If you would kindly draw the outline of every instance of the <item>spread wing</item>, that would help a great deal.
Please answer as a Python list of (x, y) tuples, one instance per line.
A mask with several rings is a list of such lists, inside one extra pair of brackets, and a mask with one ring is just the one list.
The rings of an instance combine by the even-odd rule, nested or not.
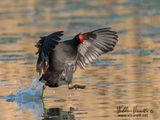
[(96, 30), (82, 34), (84, 37), (84, 42), (79, 45), (78, 48), (78, 53), (77, 64), (78, 64), (80, 68), (84, 68), (85, 66), (86, 65), (90, 63), (94, 60), (98, 58), (101, 54), (106, 53), (113, 50), (118, 40), (118, 36), (116, 32), (115, 31), (111, 31), (110, 28), (103, 28)]
[(35, 46), (38, 48), (38, 52), (35, 54), (38, 54), (38, 58), (36, 66), (37, 73), (38, 71), (41, 75), (42, 70), (46, 69), (46, 67), (48, 63), (48, 59), (49, 55), (53, 50), (58, 43), (61, 39), (60, 37), (63, 35), (63, 31), (58, 31), (56, 32), (55, 32), (47, 36), (41, 37), (41, 41), (40, 39)]

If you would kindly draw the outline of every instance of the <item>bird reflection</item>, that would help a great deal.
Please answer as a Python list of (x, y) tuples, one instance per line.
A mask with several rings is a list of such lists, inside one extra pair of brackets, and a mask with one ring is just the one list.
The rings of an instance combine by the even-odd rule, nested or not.
[(75, 116), (73, 114), (71, 109), (68, 111), (64, 111), (63, 109), (59, 108), (50, 108), (46, 110), (46, 114), (45, 112), (42, 120), (75, 120)]

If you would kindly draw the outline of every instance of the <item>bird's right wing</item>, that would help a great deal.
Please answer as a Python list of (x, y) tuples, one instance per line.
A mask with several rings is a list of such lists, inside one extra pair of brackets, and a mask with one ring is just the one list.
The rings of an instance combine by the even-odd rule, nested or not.
[(99, 29), (89, 32), (81, 34), (84, 38), (84, 42), (79, 45), (78, 48), (78, 54), (77, 63), (80, 68), (84, 68), (87, 64), (91, 63), (93, 60), (97, 59), (100, 55), (108, 52), (113, 50), (118, 40), (118, 36), (116, 32), (111, 30), (109, 29), (111, 28), (102, 28), (100, 29)]
[(63, 31), (59, 31), (55, 32), (47, 36), (41, 37), (40, 36), (41, 40), (39, 40), (35, 46), (39, 49), (38, 50), (36, 54), (38, 54), (38, 58), (36, 66), (37, 73), (38, 71), (40, 75), (42, 71), (42, 70), (46, 69), (46, 67), (48, 63), (48, 59), (49, 55), (53, 50), (58, 43), (61, 39), (60, 37), (63, 36)]

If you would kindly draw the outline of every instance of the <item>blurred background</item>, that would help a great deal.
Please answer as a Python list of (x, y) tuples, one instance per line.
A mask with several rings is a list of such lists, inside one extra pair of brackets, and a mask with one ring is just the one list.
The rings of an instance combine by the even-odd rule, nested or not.
[[(66, 119), (71, 120), (119, 120), (126, 119), (159, 120), (160, 116), (160, 83), (159, 79), (160, 75), (160, 10), (160, 0), (25, 0), (6, 0), (4, 1), (0, 1), (0, 119), (9, 120), (19, 120), (23, 119), (28, 120), (51, 119), (62, 120)], [(17, 91), (18, 87), (18, 82), (21, 82), (23, 88), (30, 86), (32, 80), (37, 75), (35, 71), (35, 65), (37, 57), (34, 53), (37, 51), (34, 45), (38, 41), (40, 36), (43, 36), (59, 30), (65, 31), (64, 39), (72, 39), (74, 35), (80, 32), (85, 32), (100, 28), (103, 27), (112, 27), (112, 30), (118, 31), (119, 41), (113, 52), (102, 56), (91, 65), (90, 65), (84, 70), (78, 69), (75, 74), (73, 82), (78, 83), (85, 84), (87, 88), (84, 90), (68, 90), (67, 86), (63, 86), (55, 89), (47, 88), (44, 101), (21, 102), (19, 101), (8, 102), (3, 98), (6, 96)], [(142, 109), (145, 108), (155, 111), (153, 113), (147, 112), (147, 116), (135, 117), (124, 117), (118, 116), (117, 109), (119, 105), (129, 106), (130, 109), (137, 105)]]

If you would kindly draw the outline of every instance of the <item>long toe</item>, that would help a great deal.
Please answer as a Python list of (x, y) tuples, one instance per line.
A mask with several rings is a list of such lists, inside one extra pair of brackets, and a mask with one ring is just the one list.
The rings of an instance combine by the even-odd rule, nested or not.
[(68, 84), (68, 88), (71, 89), (85, 89), (87, 87), (84, 85), (77, 84), (71, 85), (73, 84)]

